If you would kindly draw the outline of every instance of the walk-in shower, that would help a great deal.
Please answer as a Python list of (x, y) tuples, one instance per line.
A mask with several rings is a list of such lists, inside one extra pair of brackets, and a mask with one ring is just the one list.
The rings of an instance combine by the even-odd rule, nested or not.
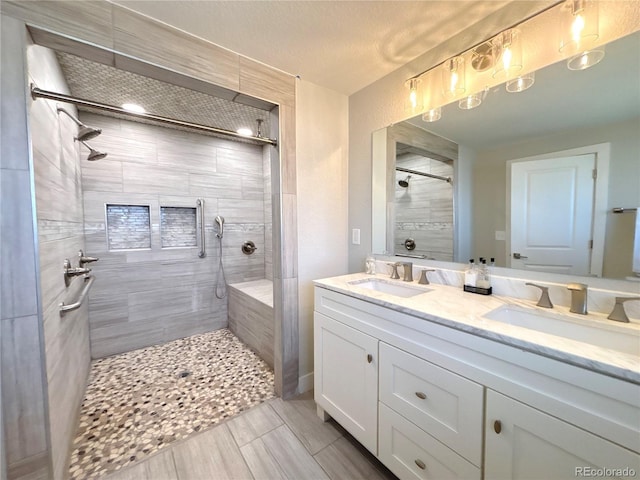
[[(66, 339), (63, 351), (47, 350), (49, 383), (52, 394), (50, 404), (56, 478), (65, 478), (64, 468), (73, 479), (93, 477), (145, 457), (166, 444), (207, 427), (274, 396), (273, 329), (271, 167), (277, 154), (277, 138), (268, 138), (278, 117), (273, 104), (238, 96), (244, 104), (121, 72), (111, 67), (40, 48), (29, 57), (40, 65), (60, 65), (55, 75), (42, 75), (42, 69), (33, 68), (30, 109), (33, 126), (33, 145), (41, 252), (43, 293), (48, 305), (88, 297), (83, 306), (66, 309), (62, 332), (49, 330), (62, 324), (51, 319), (44, 322), (45, 335)], [(66, 221), (74, 226), (59, 251), (82, 249), (102, 260), (91, 268), (96, 280), (82, 284), (77, 280), (59, 288), (59, 270), (49, 266), (59, 244), (51, 229), (68, 229)], [(259, 299), (261, 334), (255, 331), (254, 305), (229, 293), (238, 284), (242, 290), (254, 281), (271, 301)], [(132, 114), (114, 106), (123, 103), (120, 97), (133, 98), (154, 114)], [(242, 137), (234, 133), (238, 124), (254, 124), (259, 119), (256, 137)], [(153, 392), (129, 383), (153, 377)], [(86, 378), (91, 367), (89, 394), (82, 407)], [(78, 365), (78, 374), (65, 376), (66, 364)], [(61, 102), (77, 107), (78, 116), (59, 106)], [(245, 255), (243, 248), (248, 243), (256, 245), (253, 255)], [(75, 423), (77, 410), (82, 412), (79, 430)], [(73, 443), (71, 471), (66, 464)], [(169, 354), (175, 370), (167, 374)], [(117, 367), (100, 370), (99, 366), (108, 362)], [(46, 308), (45, 315), (58, 314), (58, 309)], [(65, 189), (46, 189), (53, 182)], [(60, 217), (61, 227), (47, 220)], [(52, 162), (50, 151), (61, 157)], [(154, 446), (146, 445), (152, 433)], [(219, 125), (205, 124), (213, 118)]]

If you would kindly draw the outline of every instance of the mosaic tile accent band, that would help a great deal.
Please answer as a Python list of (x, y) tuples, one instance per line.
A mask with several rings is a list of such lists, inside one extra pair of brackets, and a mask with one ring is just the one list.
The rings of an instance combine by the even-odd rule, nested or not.
[(273, 370), (227, 329), (223, 329), (93, 361), (87, 391), (81, 410), (80, 420), (71, 458), (70, 478), (83, 480), (99, 477), (144, 458), (173, 442), (205, 429), (275, 396)]

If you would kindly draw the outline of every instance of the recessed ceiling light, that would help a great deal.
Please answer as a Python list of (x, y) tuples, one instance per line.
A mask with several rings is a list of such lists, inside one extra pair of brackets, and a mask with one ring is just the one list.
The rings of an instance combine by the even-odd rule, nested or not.
[(122, 108), (133, 113), (137, 113), (142, 114), (140, 113), (144, 113), (147, 111), (141, 106), (136, 104), (130, 103), (126, 103), (121, 105)]
[(252, 136), (253, 134), (252, 130), (246, 127), (242, 127), (236, 130), (239, 135), (248, 136)]

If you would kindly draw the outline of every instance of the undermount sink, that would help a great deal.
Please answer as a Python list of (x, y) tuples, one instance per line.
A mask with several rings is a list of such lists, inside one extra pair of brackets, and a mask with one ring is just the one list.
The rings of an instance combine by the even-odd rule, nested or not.
[(621, 353), (640, 356), (640, 326), (633, 324), (621, 324), (611, 321), (604, 322), (587, 318), (579, 319), (557, 313), (539, 311), (511, 305), (505, 305), (491, 311), (484, 315), (485, 318), (573, 340), (604, 348), (615, 350)]
[(430, 289), (417, 287), (408, 285), (404, 285), (390, 282), (380, 278), (372, 278), (368, 279), (360, 280), (349, 282), (349, 285), (376, 291), (400, 297), (408, 298), (422, 294), (430, 291)]

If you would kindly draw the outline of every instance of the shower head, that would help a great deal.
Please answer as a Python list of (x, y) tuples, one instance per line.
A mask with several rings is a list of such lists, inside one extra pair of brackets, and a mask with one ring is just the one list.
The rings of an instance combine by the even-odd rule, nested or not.
[(218, 215), (218, 216), (215, 217), (215, 222), (218, 226), (218, 232), (216, 236), (221, 239), (223, 237), (224, 225), (224, 221), (225, 223), (224, 217)]
[(68, 112), (62, 107), (57, 107), (57, 112), (60, 113), (60, 112), (64, 113), (68, 116), (77, 124), (79, 128), (77, 136), (74, 140), (83, 141), (89, 140), (96, 137), (101, 134), (102, 130), (97, 128), (86, 126), (75, 117)]
[(403, 180), (398, 181), (399, 186), (406, 188), (409, 186), (409, 181), (411, 177), (411, 175), (409, 175)]
[(96, 161), (105, 158), (107, 155), (107, 153), (101, 152), (94, 149), (84, 141), (80, 140), (81, 143), (90, 150), (89, 155), (88, 153), (87, 160), (90, 161)]
[(83, 125), (79, 128), (78, 135), (75, 139), (83, 141), (85, 140), (89, 140), (96, 137), (101, 134), (101, 130), (93, 127), (85, 126), (87, 125)]

